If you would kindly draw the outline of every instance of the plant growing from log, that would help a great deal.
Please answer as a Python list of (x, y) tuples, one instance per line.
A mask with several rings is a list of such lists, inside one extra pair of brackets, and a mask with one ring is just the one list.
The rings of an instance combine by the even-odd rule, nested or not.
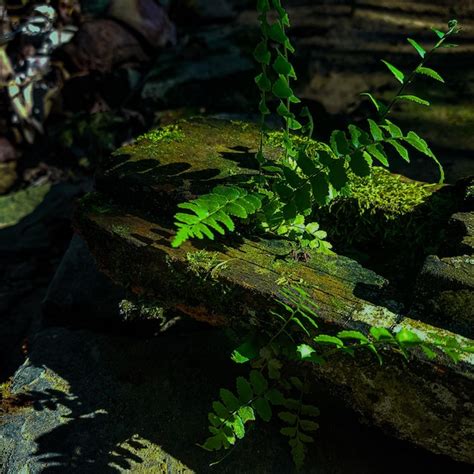
[[(286, 33), (290, 24), (289, 17), (280, 0), (257, 0), (257, 7), (262, 37), (254, 52), (254, 56), (261, 69), (255, 80), (261, 95), (259, 106), (261, 117), (260, 142), (256, 156), (261, 172), (240, 186), (220, 185), (207, 194), (177, 206), (185, 211), (175, 214), (176, 235), (172, 244), (176, 248), (190, 238), (214, 239), (216, 235), (235, 231), (235, 219), (253, 223), (261, 230), (297, 241), (301, 247), (311, 248), (326, 252), (330, 251), (331, 245), (325, 241), (326, 233), (310, 218), (315, 207), (328, 205), (335, 197), (349, 194), (350, 173), (360, 177), (369, 176), (374, 162), (385, 167), (389, 166), (387, 144), (406, 161), (410, 162), (410, 152), (407, 145), (435, 161), (440, 171), (440, 183), (444, 178), (443, 169), (426, 142), (413, 131), (404, 132), (388, 118), (394, 105), (401, 101), (411, 101), (429, 107), (429, 102), (405, 91), (419, 75), (443, 82), (441, 75), (425, 65), (437, 49), (444, 47), (455, 47), (447, 41), (460, 31), (456, 20), (450, 21), (445, 32), (434, 30), (438, 41), (427, 51), (413, 39), (407, 39), (420, 57), (420, 62), (414, 70), (407, 74), (388, 62), (382, 61), (401, 86), (390, 102), (386, 103), (365, 92), (376, 109), (376, 117), (367, 120), (367, 131), (350, 124), (347, 131), (335, 130), (331, 135), (329, 144), (317, 144), (311, 138), (313, 131), (313, 119), (308, 109), (303, 107), (298, 116), (293, 108), (301, 102), (293, 91), (291, 82), (297, 78), (289, 57), (296, 51)], [(277, 103), (273, 110), (285, 123), (278, 142), (284, 151), (278, 162), (265, 157), (265, 146), (270, 135), (266, 126), (266, 116), (271, 114), (272, 100)]]
[(279, 321), (279, 325), (272, 335), (266, 338), (252, 333), (232, 354), (232, 360), (237, 363), (249, 365), (248, 377), (237, 377), (235, 391), (224, 388), (220, 390), (220, 399), (214, 402), (208, 415), (210, 435), (200, 447), (210, 451), (227, 450), (246, 435), (249, 424), (258, 418), (268, 423), (275, 415), (281, 423), (280, 433), (288, 439), (292, 457), (297, 468), (301, 468), (305, 460), (307, 445), (314, 442), (313, 433), (319, 428), (315, 419), (319, 414), (319, 409), (304, 400), (310, 389), (307, 380), (297, 376), (297, 366), (312, 364), (320, 365), (330, 363), (331, 357), (339, 353), (352, 357), (361, 351), (369, 351), (382, 366), (384, 353), (391, 351), (398, 353), (408, 361), (412, 352), (421, 350), (429, 361), (444, 355), (457, 364), (463, 354), (474, 353), (474, 346), (465, 346), (453, 338), (424, 338), (404, 327), (394, 331), (381, 327), (373, 327), (366, 333), (358, 331), (340, 331), (335, 335), (325, 334), (318, 329), (316, 307), (302, 287), (284, 287), (281, 292), (278, 301), (283, 311), (272, 312), (273, 317)]

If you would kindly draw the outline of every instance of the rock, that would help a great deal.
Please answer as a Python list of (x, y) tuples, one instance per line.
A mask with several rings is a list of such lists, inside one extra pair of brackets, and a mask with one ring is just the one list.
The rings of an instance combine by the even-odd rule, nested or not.
[(32, 186), (20, 191), (8, 195), (8, 196), (0, 196), (0, 229), (7, 227), (13, 226), (33, 212), (41, 203), (52, 187), (48, 184), (38, 186)]
[[(133, 144), (122, 148), (105, 164), (97, 179), (98, 193), (89, 195), (82, 201), (75, 218), (76, 226), (103, 271), (119, 284), (144, 297), (158, 298), (165, 307), (171, 307), (199, 321), (243, 329), (268, 327), (268, 315), (283, 284), (304, 282), (306, 290), (317, 306), (320, 323), (334, 331), (345, 329), (368, 330), (369, 326), (415, 329), (428, 338), (435, 336), (453, 337), (465, 344), (470, 343), (457, 334), (405, 317), (400, 311), (400, 304), (389, 300), (386, 292), (387, 280), (346, 257), (309, 253), (309, 260), (300, 262), (293, 259), (289, 242), (242, 236), (207, 243), (204, 251), (200, 242), (191, 241), (174, 250), (170, 244), (174, 231), (171, 224), (176, 204), (208, 190), (218, 182), (236, 182), (257, 171), (252, 159), (258, 144), (258, 135), (254, 125), (205, 119), (198, 119), (146, 135)], [(389, 358), (383, 368), (372, 362), (359, 359), (333, 364), (313, 375), (334, 386), (353, 407), (390, 432), (434, 451), (468, 462), (474, 461), (470, 432), (474, 430), (472, 408), (469, 402), (473, 387), (474, 358), (466, 355), (458, 366), (440, 359), (435, 367), (419, 353), (407, 367), (397, 356)], [(264, 150), (268, 157), (276, 157), (283, 151), (275, 144)], [(380, 395), (374, 409), (374, 396)]]
[(13, 186), (17, 180), (16, 163), (15, 161), (10, 161), (3, 163), (0, 162), (0, 195), (7, 193)]
[[(149, 73), (141, 93), (142, 99), (148, 103), (163, 108), (169, 107), (208, 108), (212, 110), (241, 110), (247, 113), (255, 109), (254, 104), (258, 103), (254, 80), (255, 65), (249, 50), (248, 29), (233, 25), (223, 25), (200, 30), (172, 51), (161, 54), (156, 65)], [(255, 33), (255, 43), (258, 37)]]
[(107, 19), (98, 19), (89, 21), (84, 23), (71, 41), (62, 48), (61, 54), (66, 56), (67, 60), (67, 64), (73, 64), (76, 69), (82, 72), (98, 71), (103, 73), (112, 71), (112, 69), (122, 65), (147, 61), (148, 57), (143, 50), (138, 41), (129, 31), (115, 21)]
[(104, 275), (97, 271), (95, 262), (83, 240), (76, 235), (72, 240), (56, 272), (43, 302), (43, 311), (47, 317), (56, 321), (60, 320), (64, 324), (72, 323), (81, 324), (94, 321), (115, 319), (115, 323), (119, 321), (119, 303), (125, 298), (124, 290), (116, 286)]
[(3, 137), (0, 137), (0, 163), (5, 163), (11, 161), (15, 161), (17, 157), (16, 156), (16, 151), (15, 149), (7, 139)]
[(218, 21), (230, 20), (236, 17), (237, 13), (231, 1), (227, 0), (172, 0), (170, 6), (170, 15), (176, 20), (178, 24), (191, 24), (195, 25), (198, 22), (202, 24)]
[(443, 327), (470, 338), (474, 338), (474, 256), (465, 256), (441, 258), (435, 256), (428, 256), (420, 273), (414, 295), (415, 301), (411, 311), (412, 315), (436, 325)]
[(175, 26), (170, 20), (164, 8), (159, 5), (153, 0), (136, 0), (132, 1), (126, 0), (111, 0), (108, 10), (108, 14), (112, 17), (124, 23), (135, 30), (137, 34), (143, 36), (150, 46), (155, 48), (164, 46), (168, 44), (174, 45), (177, 39)]
[[(208, 463), (221, 458), (222, 454), (210, 454), (195, 446), (206, 437), (207, 413), (222, 386), (232, 388), (239, 373), (227, 357), (230, 347), (223, 333), (217, 330), (202, 330), (145, 339), (113, 336), (53, 327), (40, 332), (32, 342), (28, 359), (17, 371), (11, 382), (2, 387), (4, 399), (0, 401), (0, 462), (3, 474), (55, 472), (88, 473), (92, 474), (138, 472), (203, 473), (212, 472)], [(470, 473), (472, 468), (416, 449), (408, 444), (381, 435), (379, 431), (358, 424), (353, 414), (322, 392), (318, 392), (317, 404), (321, 407), (320, 429), (304, 470), (307, 474), (396, 474), (406, 471), (406, 460), (410, 458), (410, 469), (417, 471)], [(245, 472), (289, 474), (294, 472), (286, 439), (279, 434), (280, 423), (276, 419), (269, 425), (260, 423), (258, 428), (248, 432), (246, 437), (219, 466), (219, 473), (232, 474)]]
[(448, 253), (452, 255), (474, 255), (474, 212), (460, 212), (452, 215), (448, 224), (447, 237), (448, 241), (447, 248)]

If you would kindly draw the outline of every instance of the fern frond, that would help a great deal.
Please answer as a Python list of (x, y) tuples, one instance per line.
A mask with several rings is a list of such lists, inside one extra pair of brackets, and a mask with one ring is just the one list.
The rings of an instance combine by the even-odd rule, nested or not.
[(245, 189), (235, 186), (217, 186), (209, 194), (201, 196), (197, 199), (190, 202), (183, 203), (178, 205), (179, 208), (188, 210), (188, 213), (177, 213), (175, 216), (175, 224), (178, 230), (172, 242), (172, 247), (178, 247), (187, 240), (194, 237), (201, 239), (205, 237), (213, 240), (215, 231), (224, 236), (226, 229), (231, 232), (236, 228), (231, 216), (244, 219), (254, 214), (261, 208), (262, 202), (262, 197), (259, 193), (249, 192)]

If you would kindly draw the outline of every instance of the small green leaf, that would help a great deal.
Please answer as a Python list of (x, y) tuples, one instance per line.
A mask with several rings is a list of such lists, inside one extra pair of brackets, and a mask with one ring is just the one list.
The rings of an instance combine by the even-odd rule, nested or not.
[(383, 327), (371, 327), (370, 332), (370, 333), (374, 338), (377, 341), (395, 341), (395, 340), (391, 332), (387, 329)]
[(381, 129), (377, 124), (377, 123), (370, 119), (368, 119), (370, 130), (372, 136), (375, 141), (379, 141), (383, 140), (383, 133)]
[(259, 350), (257, 346), (255, 345), (253, 341), (248, 340), (243, 343), (233, 351), (231, 355), (231, 359), (235, 362), (241, 364), (245, 363), (253, 359), (258, 356)]
[(329, 201), (330, 194), (330, 190), (327, 175), (324, 173), (319, 173), (318, 175), (314, 176), (310, 179), (313, 195), (316, 202), (321, 206), (326, 205)]
[(296, 433), (297, 428), (295, 427), (285, 427), (280, 429), (280, 433), (285, 436), (290, 437), (294, 437)]
[(272, 91), (275, 96), (280, 99), (287, 99), (293, 96), (293, 92), (291, 88), (289, 87), (288, 82), (284, 76), (280, 75), (276, 82), (275, 82), (273, 86)]
[(298, 416), (293, 413), (289, 412), (279, 412), (278, 415), (279, 418), (286, 423), (292, 425), (296, 423), (297, 417)]
[(320, 336), (316, 336), (313, 340), (317, 343), (322, 344), (334, 345), (338, 347), (344, 347), (344, 344), (342, 340), (334, 336), (326, 335), (318, 335)]
[(259, 112), (263, 115), (268, 115), (271, 113), (266, 103), (265, 98), (264, 100), (263, 97), (259, 103)]
[(249, 421), (254, 421), (255, 419), (255, 414), (253, 408), (249, 406), (244, 406), (238, 409), (238, 414), (244, 424), (248, 422)]
[(345, 161), (342, 157), (341, 159), (333, 160), (330, 161), (329, 170), (329, 180), (333, 187), (338, 191), (342, 189), (348, 183), (348, 178), (345, 166)]
[(431, 28), (431, 29), (440, 39), (444, 37), (445, 35), (445, 33), (435, 28)]
[(418, 345), (421, 341), (421, 340), (417, 334), (405, 328), (402, 328), (396, 335), (395, 337), (399, 344), (406, 345)]
[(397, 100), (404, 100), (413, 102), (426, 106), (430, 106), (430, 102), (413, 95), (401, 95), (397, 97)]
[(350, 153), (350, 147), (345, 133), (339, 130), (336, 130), (332, 132), (330, 139), (331, 148), (337, 156), (342, 156)]
[(303, 391), (303, 382), (297, 377), (293, 376), (289, 378), (289, 379), (291, 383), (297, 390), (302, 391)]
[(394, 76), (399, 82), (403, 84), (405, 77), (404, 73), (395, 67), (395, 66), (388, 62), (384, 60), (382, 60), (382, 61)]
[(389, 163), (386, 155), (383, 148), (380, 144), (376, 144), (378, 145), (371, 145), (366, 148), (368, 153), (369, 153), (381, 163), (388, 168), (389, 164)]
[(200, 447), (208, 451), (216, 451), (221, 449), (222, 447), (222, 440), (221, 436), (216, 435), (218, 436), (213, 436), (208, 438), (203, 445), (200, 445)]
[(271, 60), (271, 54), (269, 50), (268, 51), (268, 46), (266, 41), (263, 41), (259, 43), (254, 51), (254, 57), (257, 62), (262, 64), (269, 65)]
[(437, 72), (430, 68), (424, 67), (419, 67), (416, 69), (416, 73), (428, 76), (431, 78), (443, 83), (445, 82), (443, 78)]
[(306, 344), (301, 344), (299, 345), (298, 345), (296, 350), (302, 360), (304, 360), (310, 358), (311, 354), (315, 352), (315, 350), (310, 346)]
[(271, 91), (272, 87), (272, 85), (270, 79), (264, 74), (262, 73), (255, 77), (255, 81), (260, 90), (267, 92)]
[(257, 398), (252, 404), (253, 407), (262, 420), (266, 422), (270, 421), (272, 416), (272, 410), (270, 405), (268, 401), (264, 398)]
[(419, 43), (414, 40), (410, 38), (407, 38), (407, 40), (419, 54), (421, 58), (424, 58), (426, 54), (426, 51)]
[(225, 419), (229, 416), (229, 412), (221, 402), (217, 401), (216, 401), (212, 403), (212, 405), (213, 409), (217, 415), (218, 416), (221, 418)]
[(246, 403), (250, 401), (253, 397), (253, 391), (251, 386), (247, 380), (243, 377), (239, 376), (241, 377), (238, 377), (236, 382), (237, 386), (237, 391), (239, 398), (242, 403)]
[(270, 401), (271, 404), (276, 406), (283, 405), (285, 399), (282, 393), (278, 390), (274, 388), (265, 393), (265, 398)]
[(239, 401), (231, 391), (223, 388), (224, 389), (220, 389), (220, 396), (223, 402), (227, 409), (231, 412), (235, 411), (240, 405)]
[(294, 75), (293, 67), (292, 66), (286, 58), (280, 53), (278, 53), (278, 55), (275, 61), (274, 60), (273, 68), (277, 74), (282, 74), (280, 75), (287, 76)]
[(429, 346), (425, 345), (421, 345), (421, 348), (424, 353), (429, 360), (432, 360), (436, 358), (436, 354)]
[(274, 41), (278, 43), (283, 44), (287, 41), (287, 37), (283, 28), (281, 24), (277, 22), (276, 22), (266, 28), (266, 32), (269, 38)]
[(250, 382), (252, 386), (254, 391), (256, 395), (261, 395), (267, 390), (268, 386), (268, 382), (260, 372), (256, 370), (252, 370), (250, 373)]
[(393, 146), (397, 152), (406, 162), (410, 162), (409, 151), (396, 140), (387, 140), (387, 142)]
[(245, 435), (245, 429), (243, 420), (238, 416), (235, 416), (232, 423), (232, 426), (235, 434), (238, 439), (243, 439)]
[(309, 420), (300, 420), (300, 425), (304, 431), (315, 431), (319, 428), (319, 424), (313, 421)]
[(301, 408), (301, 413), (306, 416), (318, 417), (320, 415), (320, 411), (317, 407), (310, 405), (302, 405)]
[(368, 342), (368, 338), (362, 333), (358, 331), (351, 330), (348, 330), (344, 331), (340, 331), (337, 336), (341, 339), (353, 339), (358, 340), (362, 342)]
[(372, 94), (368, 93), (362, 93), (359, 95), (368, 97), (376, 109), (377, 112), (379, 112), (383, 113), (386, 107), (384, 103), (374, 97)]
[(357, 176), (364, 177), (370, 175), (372, 160), (370, 156), (367, 152), (355, 151), (351, 156), (350, 160), (349, 165), (351, 169)]

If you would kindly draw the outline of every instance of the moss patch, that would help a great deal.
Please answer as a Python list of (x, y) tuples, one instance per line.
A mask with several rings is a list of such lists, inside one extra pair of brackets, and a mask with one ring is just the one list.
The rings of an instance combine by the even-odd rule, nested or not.
[(438, 228), (454, 210), (456, 203), (448, 189), (441, 186), (413, 181), (398, 175), (392, 174), (383, 168), (375, 167), (370, 176), (363, 178), (350, 175), (350, 196), (337, 199), (327, 208), (316, 211), (315, 218), (320, 220), (324, 229), (328, 232), (329, 240), (337, 244), (347, 246), (371, 243), (384, 247), (402, 247), (404, 242), (410, 242), (410, 247), (417, 252), (417, 245), (433, 244), (433, 230)]
[(46, 195), (52, 186), (48, 185), (37, 186), (33, 186), (6, 196), (0, 196), (0, 228), (11, 226), (16, 224), (23, 218), (32, 213), (35, 209), (43, 200)]

